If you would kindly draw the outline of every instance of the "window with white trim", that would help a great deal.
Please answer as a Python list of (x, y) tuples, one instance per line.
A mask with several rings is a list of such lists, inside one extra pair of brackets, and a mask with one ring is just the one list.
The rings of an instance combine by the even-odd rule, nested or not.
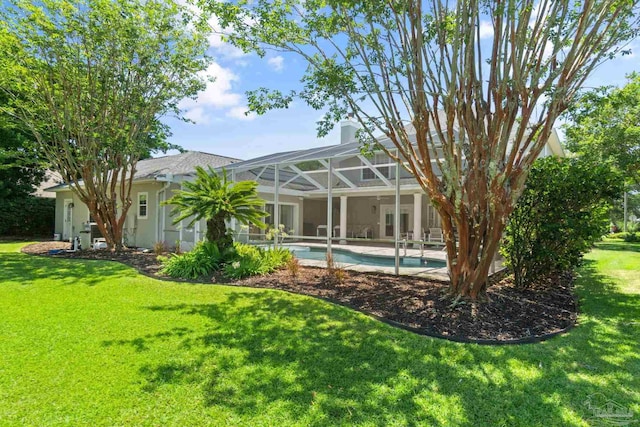
[[(384, 153), (377, 153), (371, 161), (374, 165), (379, 164), (387, 164), (391, 162), (390, 158)], [(368, 180), (380, 179), (371, 168), (363, 168), (362, 171), (361, 178), (363, 181)], [(389, 166), (381, 166), (376, 168), (380, 174), (386, 178), (390, 178), (390, 170)]]
[(148, 193), (146, 192), (142, 192), (138, 194), (138, 218), (141, 219), (147, 219), (148, 215)]

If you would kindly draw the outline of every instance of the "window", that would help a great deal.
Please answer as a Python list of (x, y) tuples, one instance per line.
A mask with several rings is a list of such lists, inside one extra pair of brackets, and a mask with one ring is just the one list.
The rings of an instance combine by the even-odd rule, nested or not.
[(148, 192), (138, 193), (138, 218), (141, 219), (146, 219), (148, 215)]
[[(387, 164), (391, 161), (387, 155), (383, 153), (377, 153), (370, 163), (377, 164)], [(369, 168), (363, 168), (362, 171), (362, 180), (370, 180), (379, 179), (377, 175)], [(390, 178), (390, 170), (389, 166), (375, 167), (385, 178)]]
[[(295, 224), (295, 206), (288, 204), (279, 204), (279, 223), (285, 227), (285, 233), (290, 233), (292, 229), (295, 232), (294, 222)], [(275, 228), (274, 223), (274, 204), (268, 202), (265, 206), (265, 211), (270, 215), (265, 218), (265, 224), (271, 227)]]

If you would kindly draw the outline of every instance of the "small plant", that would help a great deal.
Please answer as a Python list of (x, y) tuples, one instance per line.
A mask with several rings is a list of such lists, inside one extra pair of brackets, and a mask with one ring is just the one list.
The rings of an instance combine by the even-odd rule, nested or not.
[(180, 240), (176, 240), (175, 243), (174, 248), (174, 252), (177, 256), (178, 255), (182, 254), (181, 245), (181, 244)]
[(629, 243), (640, 242), (640, 236), (637, 235), (635, 231), (631, 231), (633, 232), (629, 232), (624, 235), (624, 241)]
[(279, 241), (290, 236), (289, 233), (293, 233), (293, 230), (290, 230), (288, 234), (285, 229), (286, 228), (284, 224), (279, 224), (278, 228), (269, 227), (265, 233), (265, 240), (273, 240), (277, 237)]
[(330, 271), (334, 269), (335, 265), (334, 266), (334, 261), (332, 253), (328, 252), (327, 251), (326, 258), (327, 270)]
[(153, 250), (154, 254), (159, 255), (161, 255), (169, 251), (168, 244), (164, 241), (156, 241), (153, 246)]
[(160, 272), (169, 276), (177, 278), (194, 279), (211, 274), (218, 269), (223, 260), (223, 257), (216, 243), (205, 241), (197, 243), (192, 251), (181, 254), (174, 254), (163, 262), (163, 267)]
[(286, 268), (289, 275), (294, 280), (298, 278), (300, 271), (300, 265), (299, 261), (296, 257), (292, 256), (287, 262), (286, 264)]
[(266, 251), (257, 247), (235, 242), (232, 255), (227, 258), (228, 262), (224, 267), (224, 275), (229, 278), (238, 279), (253, 275), (266, 274), (270, 273), (286, 265), (292, 257), (291, 251), (283, 248), (274, 248)]
[(250, 276), (262, 274), (261, 262), (261, 258), (253, 258), (247, 257), (229, 263), (224, 266), (223, 270), (225, 277), (232, 279), (239, 279)]
[(333, 269), (332, 276), (333, 279), (335, 284), (341, 285), (345, 283), (348, 276), (348, 275), (345, 269), (341, 267), (338, 267)]
[(263, 252), (262, 263), (263, 261), (262, 269), (264, 274), (273, 272), (285, 266), (293, 257), (292, 253), (288, 249), (282, 248), (274, 248)]
[(331, 253), (327, 252), (326, 256), (327, 270), (326, 268), (325, 279), (332, 283), (340, 285), (344, 283), (348, 276), (346, 270), (335, 263), (333, 257)]

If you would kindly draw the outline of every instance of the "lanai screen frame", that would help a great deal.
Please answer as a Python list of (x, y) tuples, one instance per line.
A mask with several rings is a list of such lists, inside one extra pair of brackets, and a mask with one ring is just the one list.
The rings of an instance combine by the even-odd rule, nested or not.
[[(350, 143), (293, 151), (277, 153), (227, 165), (223, 168), (230, 172), (233, 182), (237, 178), (246, 179), (240, 175), (247, 172), (256, 176), (245, 178), (259, 181), (259, 191), (274, 194), (274, 224), (279, 224), (279, 198), (281, 194), (303, 197), (311, 195), (327, 195), (327, 234), (326, 239), (314, 236), (291, 236), (312, 240), (326, 240), (327, 254), (332, 255), (332, 240), (341, 238), (332, 236), (333, 224), (332, 212), (333, 206), (334, 178), (345, 184), (351, 190), (359, 188), (376, 189), (394, 189), (394, 255), (395, 261), (394, 272), (398, 276), (400, 265), (400, 245), (402, 241), (400, 237), (400, 193), (402, 188), (423, 191), (413, 177), (402, 178), (400, 173), (403, 168), (400, 162), (392, 161), (382, 164), (374, 164), (362, 153), (359, 141)], [(343, 171), (370, 169), (381, 182), (382, 186), (359, 186), (346, 177)], [(335, 162), (358, 158), (359, 166), (335, 167)], [(317, 162), (321, 167), (311, 170), (301, 170), (297, 165), (304, 162)], [(395, 175), (393, 179), (385, 177), (378, 168), (395, 168)], [(388, 150), (397, 152), (388, 139), (377, 142)], [(314, 178), (314, 175), (326, 175), (326, 185)], [(279, 244), (277, 234), (274, 238), (274, 247)], [(380, 149), (374, 153), (385, 152)]]

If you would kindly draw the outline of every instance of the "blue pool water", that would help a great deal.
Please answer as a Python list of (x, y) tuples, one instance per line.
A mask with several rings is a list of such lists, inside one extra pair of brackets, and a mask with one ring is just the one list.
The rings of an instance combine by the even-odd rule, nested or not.
[[(334, 262), (340, 264), (353, 264), (383, 267), (395, 267), (395, 262), (394, 257), (363, 254), (337, 248), (333, 248), (332, 251)], [(326, 248), (294, 245), (287, 246), (297, 258), (302, 259), (317, 260), (326, 261)], [(405, 267), (440, 268), (446, 267), (446, 262), (432, 259), (413, 257), (404, 257), (400, 256), (400, 266)]]

